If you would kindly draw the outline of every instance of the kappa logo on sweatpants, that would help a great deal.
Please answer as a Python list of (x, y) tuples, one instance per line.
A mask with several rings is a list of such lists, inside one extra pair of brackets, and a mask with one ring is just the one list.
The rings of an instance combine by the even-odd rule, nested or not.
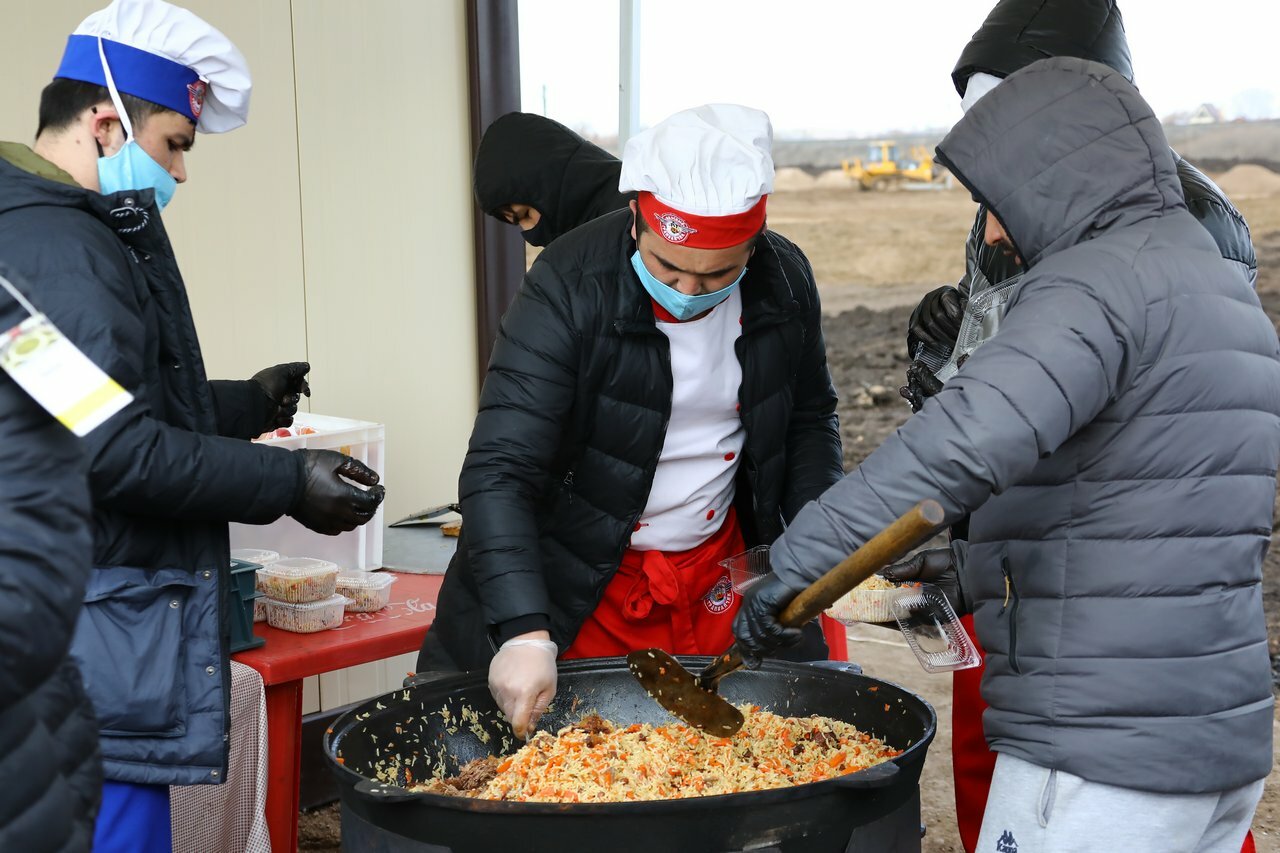
[(1018, 853), (1018, 845), (1012, 834), (1009, 830), (1005, 830), (995, 844), (996, 853)]

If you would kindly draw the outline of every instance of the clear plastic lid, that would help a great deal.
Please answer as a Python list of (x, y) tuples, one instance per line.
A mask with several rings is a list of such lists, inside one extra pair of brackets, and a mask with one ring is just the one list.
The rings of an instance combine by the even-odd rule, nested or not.
[(757, 582), (771, 573), (770, 557), (770, 545), (758, 545), (745, 552), (721, 561), (719, 565), (728, 569), (732, 588), (736, 593), (743, 593)]
[(905, 639), (925, 671), (933, 673), (972, 668), (980, 665), (981, 660), (976, 648), (968, 636), (947, 599), (939, 588), (930, 584), (923, 584), (917, 587), (903, 587), (892, 601), (891, 609)]
[(234, 560), (238, 560), (249, 563), (253, 563), (262, 566), (266, 566), (275, 563), (281, 559), (280, 554), (274, 551), (262, 549), (238, 549), (230, 551), (230, 557)]
[(326, 561), (313, 558), (302, 557), (281, 559), (264, 567), (260, 573), (269, 576), (287, 578), (300, 578), (339, 572), (339, 568), (336, 564)]
[(395, 576), (383, 572), (351, 571), (344, 571), (339, 573), (337, 581), (338, 586), (354, 589), (371, 590), (380, 590), (391, 585), (396, 580)]
[(296, 612), (309, 612), (331, 607), (345, 608), (350, 601), (346, 596), (336, 594), (327, 598), (316, 601), (301, 603), (294, 603), (268, 598), (258, 599), (266, 602), (267, 607)]

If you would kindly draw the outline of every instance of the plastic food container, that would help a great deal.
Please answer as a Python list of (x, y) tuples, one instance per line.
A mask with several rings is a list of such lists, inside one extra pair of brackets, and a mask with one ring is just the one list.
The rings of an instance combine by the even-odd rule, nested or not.
[(966, 669), (978, 666), (982, 662), (979, 655), (945, 596), (939, 588), (929, 583), (902, 589), (892, 603), (893, 614), (908, 644), (924, 669), (932, 673)]
[(391, 585), (397, 580), (394, 576), (379, 572), (354, 571), (356, 572), (341, 572), (337, 579), (337, 593), (351, 600), (345, 609), (350, 612), (375, 612), (384, 608), (390, 603)]
[(304, 603), (289, 603), (266, 598), (267, 622), (271, 627), (297, 633), (313, 633), (338, 627), (342, 623), (346, 604), (350, 601), (343, 596), (333, 595), (323, 600)]
[(742, 594), (753, 585), (771, 573), (769, 556), (770, 545), (758, 545), (739, 555), (720, 561), (719, 565), (728, 569), (732, 588), (735, 592)]
[(230, 551), (230, 556), (234, 562), (236, 560), (248, 563), (253, 563), (263, 567), (273, 564), (281, 559), (281, 555), (275, 551), (252, 548), (244, 548)]
[(280, 560), (259, 570), (256, 579), (257, 589), (269, 597), (278, 601), (292, 603), (307, 603), (329, 598), (335, 594), (339, 567), (331, 562), (309, 558), (290, 558)]
[(907, 587), (896, 585), (877, 575), (874, 575), (837, 600), (825, 613), (829, 616), (847, 625), (857, 623), (890, 623), (894, 621), (892, 604)]
[(265, 597), (259, 597), (254, 600), (254, 610), (253, 619), (254, 623), (267, 621), (267, 603), (268, 599)]

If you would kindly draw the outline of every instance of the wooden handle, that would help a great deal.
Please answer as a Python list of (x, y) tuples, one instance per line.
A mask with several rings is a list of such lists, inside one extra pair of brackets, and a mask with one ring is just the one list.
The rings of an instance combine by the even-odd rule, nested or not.
[(795, 597), (779, 617), (780, 624), (790, 627), (798, 627), (808, 622), (830, 607), (838, 599), (885, 566), (899, 560), (933, 536), (943, 523), (945, 514), (935, 500), (924, 500), (907, 512)]

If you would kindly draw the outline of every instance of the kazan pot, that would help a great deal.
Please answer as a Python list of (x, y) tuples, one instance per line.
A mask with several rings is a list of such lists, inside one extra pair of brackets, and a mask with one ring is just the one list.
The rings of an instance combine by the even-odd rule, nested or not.
[[(646, 853), (724, 853), (728, 851), (780, 851), (784, 853), (920, 850), (918, 779), (937, 724), (932, 707), (921, 698), (892, 683), (862, 675), (854, 665), (823, 662), (815, 664), (767, 661), (756, 671), (741, 671), (723, 679), (719, 691), (734, 704), (751, 703), (785, 716), (822, 715), (850, 723), (904, 752), (887, 763), (836, 779), (762, 791), (664, 801), (570, 804), (493, 801), (410, 792), (402, 785), (432, 777), (438, 769), (453, 776), (463, 764), (483, 756), (511, 754), (520, 746), (489, 694), (486, 672), (419, 676), (401, 689), (361, 704), (341, 717), (325, 737), (326, 758), (337, 778), (341, 798), (344, 849), (377, 853), (583, 853), (639, 851)], [(553, 732), (594, 712), (617, 724), (667, 724), (674, 721), (634, 680), (623, 657), (566, 662), (559, 667), (558, 693), (538, 727)], [(682, 664), (696, 673), (711, 660), (705, 657), (681, 657)]]

